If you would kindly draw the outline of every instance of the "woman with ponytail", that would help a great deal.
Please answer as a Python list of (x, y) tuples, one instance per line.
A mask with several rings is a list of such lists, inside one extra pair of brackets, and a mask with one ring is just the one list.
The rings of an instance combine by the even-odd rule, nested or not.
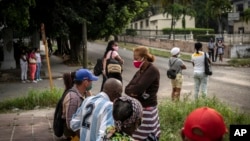
[[(194, 95), (195, 99), (198, 99), (199, 92), (201, 91), (202, 97), (206, 97), (207, 93), (207, 89), (208, 75), (206, 75), (204, 69), (205, 71), (205, 65), (204, 61), (205, 57), (205, 52), (202, 51), (202, 44), (200, 42), (196, 42), (198, 43), (195, 43), (195, 53), (192, 54), (192, 61), (191, 59), (194, 69), (194, 76), (193, 74), (195, 86), (194, 91)], [(209, 58), (207, 53), (208, 62), (211, 63), (211, 62)]]

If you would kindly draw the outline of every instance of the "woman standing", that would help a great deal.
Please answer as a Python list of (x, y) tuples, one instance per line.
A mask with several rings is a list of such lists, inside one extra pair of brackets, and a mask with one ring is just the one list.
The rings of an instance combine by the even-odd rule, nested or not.
[(149, 52), (148, 48), (140, 46), (141, 47), (136, 47), (133, 52), (134, 52), (134, 66), (139, 69), (135, 74), (132, 79), (125, 88), (125, 93), (130, 96), (140, 101), (143, 107), (143, 112), (142, 123), (133, 134), (133, 138), (136, 140), (148, 140), (155, 141), (159, 140), (160, 136), (160, 126), (157, 105), (158, 105), (157, 100), (157, 93), (159, 88), (160, 74), (158, 68), (155, 67), (152, 63), (155, 59), (153, 55), (149, 53)]
[[(195, 86), (194, 90), (195, 94), (194, 93), (195, 99), (198, 99), (198, 95), (201, 88), (202, 97), (206, 97), (207, 93), (207, 87), (208, 75), (206, 75), (204, 69), (205, 71), (205, 65), (204, 61), (205, 57), (205, 52), (202, 51), (202, 45), (199, 41), (198, 43), (195, 43), (195, 48), (196, 52), (192, 54), (192, 60), (191, 60), (194, 67), (194, 78)], [(208, 56), (207, 58), (209, 63), (211, 63), (211, 62)], [(209, 55), (207, 54), (206, 54), (207, 56)]]
[(40, 49), (36, 48), (35, 54), (36, 58), (36, 81), (41, 81), (42, 80), (40, 75), (41, 71), (42, 62), (41, 61)]
[(107, 78), (115, 78), (121, 81), (122, 83), (122, 74), (120, 73), (108, 73), (107, 66), (107, 60), (111, 58), (117, 60), (121, 66), (124, 62), (124, 61), (120, 56), (118, 52), (119, 47), (117, 42), (113, 40), (111, 40), (110, 42), (109, 40), (108, 46), (107, 44), (106, 50), (103, 57), (103, 80), (101, 88), (101, 92), (103, 89), (103, 85)]
[(222, 62), (223, 61), (224, 49), (225, 47), (221, 40), (219, 40), (217, 44), (217, 49), (218, 53), (217, 53), (219, 56), (219, 62)]
[(31, 82), (36, 83), (38, 82), (35, 80), (36, 66), (36, 62), (35, 49), (32, 49), (30, 54), (29, 55), (29, 63), (28, 67), (29, 65), (29, 70), (30, 78)]
[(22, 48), (21, 53), (20, 60), (21, 74), (21, 79), (22, 83), (26, 83), (27, 79), (28, 64), (28, 62), (27, 57), (28, 59), (27, 54), (24, 48)]
[(172, 97), (172, 101), (179, 101), (180, 97), (181, 90), (182, 86), (183, 80), (182, 70), (185, 69), (186, 69), (186, 67), (182, 60), (179, 58), (180, 52), (180, 48), (176, 47), (175, 47), (171, 49), (171, 53), (172, 57), (170, 57), (169, 62), (169, 68), (170, 68), (176, 71), (176, 77), (175, 79), (171, 79), (172, 88), (172, 92), (171, 97)]

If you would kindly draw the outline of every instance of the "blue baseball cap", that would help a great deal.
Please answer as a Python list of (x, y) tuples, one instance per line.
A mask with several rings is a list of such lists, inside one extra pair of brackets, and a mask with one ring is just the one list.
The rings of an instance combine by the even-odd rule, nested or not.
[(97, 81), (98, 79), (99, 78), (94, 75), (93, 74), (92, 72), (87, 69), (80, 69), (76, 71), (75, 78), (74, 80), (79, 81), (86, 80)]

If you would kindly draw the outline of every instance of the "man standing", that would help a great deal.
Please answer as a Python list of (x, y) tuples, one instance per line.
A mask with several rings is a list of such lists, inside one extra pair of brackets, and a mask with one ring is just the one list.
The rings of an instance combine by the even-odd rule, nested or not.
[(71, 121), (70, 122), (70, 128), (74, 131), (78, 131), (80, 128), (80, 140), (83, 141), (100, 141), (105, 132), (106, 128), (109, 126), (114, 125), (114, 121), (112, 115), (113, 106), (113, 102), (116, 98), (121, 97), (122, 93), (122, 83), (118, 79), (112, 78), (110, 78), (105, 81), (103, 88), (103, 91), (96, 95), (97, 96), (92, 96), (85, 99), (81, 106), (73, 116)]
[(215, 44), (212, 38), (211, 38), (208, 44), (208, 50), (210, 61), (211, 59), (214, 63), (215, 62), (214, 53), (215, 48)]
[(78, 106), (79, 108), (85, 96), (86, 91), (89, 91), (92, 87), (92, 81), (97, 81), (98, 79), (99, 78), (95, 76), (87, 69), (78, 69), (75, 74), (74, 83), (73, 87), (69, 90), (68, 90), (66, 95), (63, 101), (63, 113), (62, 118), (66, 120), (66, 123), (64, 129), (64, 136), (68, 138), (67, 139), (77, 136), (76, 132), (73, 132), (70, 128), (70, 121), (73, 115), (77, 110)]

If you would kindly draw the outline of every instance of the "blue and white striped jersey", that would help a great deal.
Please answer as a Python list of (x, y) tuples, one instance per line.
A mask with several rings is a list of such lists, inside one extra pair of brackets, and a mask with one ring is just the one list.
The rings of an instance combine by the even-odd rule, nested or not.
[(76, 113), (73, 116), (71, 121), (70, 122), (70, 128), (74, 131), (76, 131), (80, 129), (80, 141), (100, 141), (102, 138), (107, 127), (107, 126), (114, 125), (114, 122), (112, 114), (113, 104), (110, 100), (107, 94), (103, 92), (102, 92), (95, 96), (91, 96), (85, 99), (82, 104), (78, 109)]

